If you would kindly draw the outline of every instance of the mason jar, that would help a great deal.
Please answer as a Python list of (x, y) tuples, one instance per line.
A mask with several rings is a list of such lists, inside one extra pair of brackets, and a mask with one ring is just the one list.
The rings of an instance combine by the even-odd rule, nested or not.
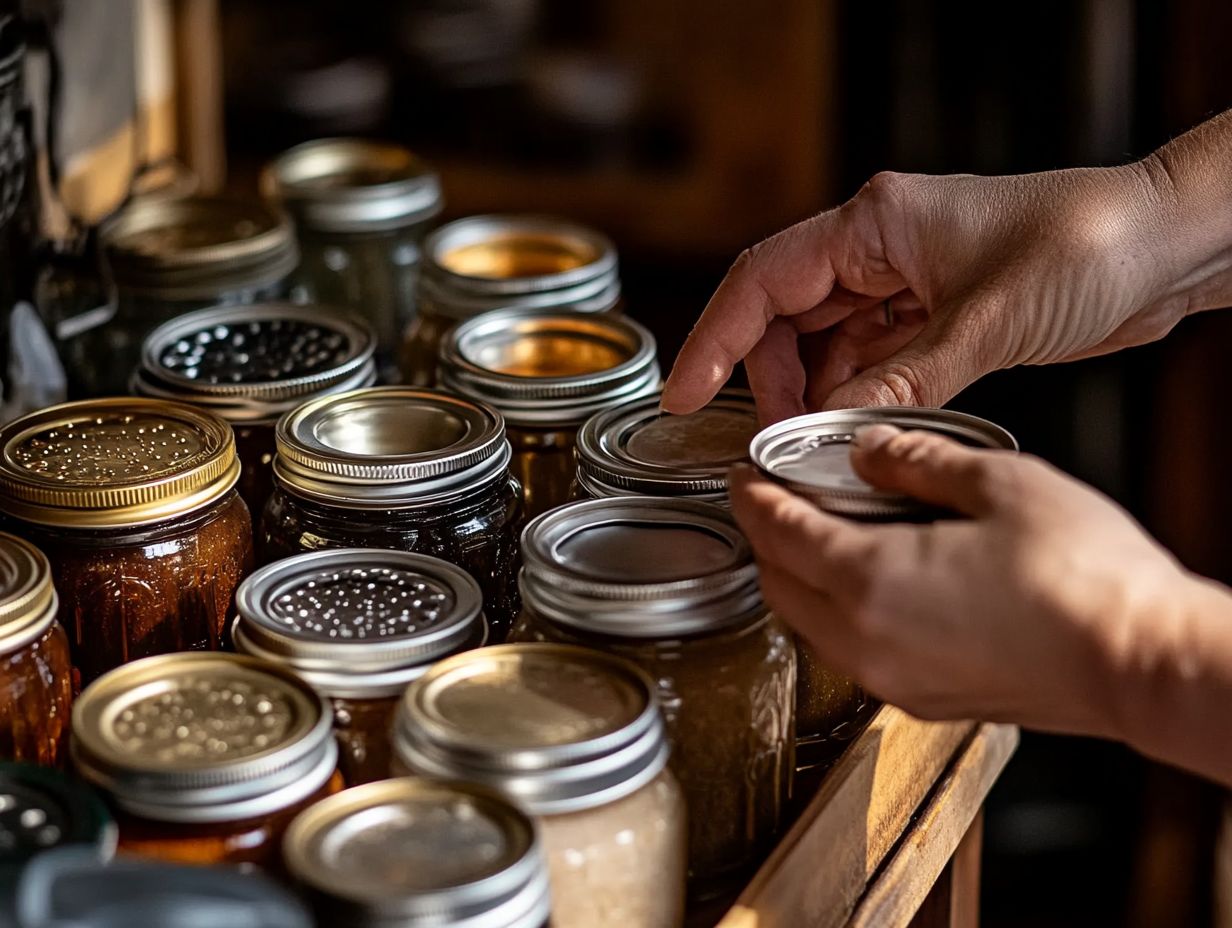
[(312, 551), (274, 562), (251, 575), (241, 585), (236, 595), (237, 613), (231, 636), (237, 651), (292, 669), (331, 703), (344, 781), (352, 786), (387, 777), (390, 764), (390, 732), (397, 701), (408, 685), (439, 659), (484, 644), (486, 637), (481, 591), (473, 578), (460, 568), (431, 556), (371, 548)]
[(529, 524), (523, 536), (524, 568), (521, 579), (524, 609), (511, 640), (568, 643), (609, 652), (635, 662), (656, 683), (672, 746), (672, 765), (689, 809), (689, 869), (693, 892), (701, 896), (730, 883), (757, 865), (779, 832), (793, 774), (793, 736), (796, 657), (791, 637), (762, 601), (750, 546), (726, 511), (709, 503), (642, 497), (570, 503), (544, 515)]
[(625, 317), (538, 310), (495, 310), (462, 323), (448, 336), (442, 346), (439, 369), (441, 387), (486, 402), (503, 413), (513, 451), (511, 469), (522, 485), (529, 518), (569, 501), (575, 472), (575, 447), (578, 428), (591, 415), (616, 403), (644, 397), (658, 390), (661, 379), (654, 338), (645, 328)]
[(115, 398), (66, 403), (19, 418), (0, 429), (0, 511), (6, 529), (36, 545), (48, 558), (59, 599), (58, 620), (68, 633), (73, 662), (84, 684), (128, 660), (172, 651), (219, 648), (235, 588), (252, 565), (252, 531), (248, 510), (234, 489), (240, 470), (231, 429), (219, 418), (189, 406), (155, 399)]
[(116, 288), (117, 302), (114, 318), (79, 335), (79, 343), (65, 350), (91, 369), (79, 375), (84, 387), (94, 396), (126, 393), (129, 375), (138, 364), (143, 340), (155, 327), (186, 312), (216, 305), (246, 304), (283, 297), (299, 257), (290, 221), (281, 213), (256, 202), (218, 197), (171, 198), (153, 196), (138, 198), (100, 229), (100, 239), (105, 259)]
[(438, 663), (407, 690), (396, 719), (394, 773), (410, 772), (479, 783), (504, 793), (538, 819), (549, 869), (553, 928), (673, 928), (682, 924), (685, 868), (685, 808), (675, 779), (667, 767), (668, 747), (652, 681), (626, 661), (586, 649), (521, 643), (466, 652)]
[(139, 660), (107, 673), (84, 690), (73, 710), (71, 751), (77, 772), (105, 793), (117, 820), (120, 851), (170, 862), (210, 865), (247, 863), (278, 872), (282, 834), (298, 812), (341, 788), (330, 708), (313, 689), (287, 670), (244, 656), (229, 654), (179, 653)]
[(346, 925), (352, 928), (439, 928), (446, 925), (470, 928), (547, 928), (550, 910), (548, 873), (536, 827), (530, 818), (497, 792), (473, 784), (401, 777), (346, 790), (313, 806), (295, 818), (284, 839), (284, 854), (289, 874), (305, 889), (319, 925)]
[(260, 514), (272, 491), (271, 465), (275, 451), (274, 427), (279, 417), (309, 399), (373, 385), (376, 377), (373, 334), (363, 320), (321, 307), (278, 303), (266, 303), (243, 307), (220, 307), (188, 313), (157, 328), (145, 339), (140, 364), (131, 381), (135, 395), (177, 400), (214, 413), (232, 426), (241, 467), (238, 489), (254, 517)]
[(489, 406), (441, 392), (404, 387), (376, 387), (312, 400), (281, 419), (276, 429), (277, 451), (273, 469), (275, 488), (263, 516), (259, 539), (263, 563), (317, 549), (365, 547), (412, 551), (441, 558), (465, 569), (480, 585), (493, 640), (503, 640), (519, 605), (516, 576), (519, 567), (518, 536), (523, 523), (520, 485), (509, 472), (510, 449), (501, 415)]
[(440, 343), (454, 325), (481, 313), (499, 308), (558, 309), (584, 313), (606, 313), (618, 311), (621, 291), (616, 248), (607, 236), (561, 218), (523, 215), (480, 215), (457, 220), (437, 228), (425, 241), (422, 272), (419, 283), (418, 314), (407, 333), (402, 362), (405, 381), (419, 385), (434, 384)]
[(329, 138), (307, 142), (286, 151), (264, 170), (261, 183), (264, 196), (286, 209), (294, 220), (302, 258), (297, 279), (310, 301), (348, 307), (365, 318), (376, 333), (382, 376), (388, 382), (397, 375), (397, 357), (405, 330), (414, 317), (421, 244), (431, 221), (444, 207), (437, 173), (412, 153), (399, 145), (354, 138)]
[(575, 499), (595, 499), (641, 495), (693, 499), (728, 506), (727, 472), (733, 464), (748, 460), (748, 445), (759, 429), (752, 394), (745, 390), (722, 390), (706, 407), (687, 415), (665, 414), (660, 407), (661, 394), (656, 392), (595, 413), (580, 428), (577, 439)]
[[(789, 418), (765, 429), (754, 438), (749, 451), (753, 462), (762, 474), (807, 499), (825, 511), (864, 521), (899, 521), (926, 522), (948, 515), (909, 497), (872, 488), (855, 474), (850, 462), (851, 443), (857, 428), (882, 422), (906, 429), (919, 429), (939, 433), (969, 446), (1014, 451), (1018, 447), (1013, 437), (1001, 427), (982, 419), (954, 411), (908, 407), (855, 408)], [(800, 714), (799, 732), (802, 761), (826, 762), (858, 732), (874, 706), (862, 689), (829, 669), (806, 647), (801, 650)], [(816, 620), (824, 625), (825, 615), (819, 615)]]

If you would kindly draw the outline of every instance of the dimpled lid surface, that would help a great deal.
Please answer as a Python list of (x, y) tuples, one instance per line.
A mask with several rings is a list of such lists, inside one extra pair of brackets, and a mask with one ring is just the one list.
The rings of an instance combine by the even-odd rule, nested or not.
[(158, 359), (162, 366), (188, 379), (211, 385), (268, 382), (288, 377), (307, 376), (335, 368), (346, 360), (351, 351), (342, 333), (317, 323), (293, 319), (267, 319), (244, 322), (216, 323), (163, 348)]

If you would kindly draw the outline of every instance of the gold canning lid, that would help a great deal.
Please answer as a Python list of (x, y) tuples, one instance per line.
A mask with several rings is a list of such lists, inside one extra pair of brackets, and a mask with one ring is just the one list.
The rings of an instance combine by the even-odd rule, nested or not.
[(0, 533), (0, 652), (8, 653), (23, 647), (44, 633), (54, 619), (57, 603), (48, 560), (41, 551), (22, 539), (6, 533)]
[(186, 515), (214, 502), (234, 486), (240, 471), (231, 428), (218, 417), (183, 404), (154, 399), (108, 398), (60, 404), (22, 417), (0, 429), (0, 511), (17, 518), (45, 525), (98, 529), (132, 527)]

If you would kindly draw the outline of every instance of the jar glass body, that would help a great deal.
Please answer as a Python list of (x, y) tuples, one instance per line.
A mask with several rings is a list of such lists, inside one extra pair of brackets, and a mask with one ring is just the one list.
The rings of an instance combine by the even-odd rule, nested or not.
[(522, 486), (527, 518), (531, 518), (570, 501), (576, 468), (574, 452), (577, 432), (576, 426), (566, 426), (555, 428), (535, 428), (507, 425), (507, 434), (513, 450), (510, 469)]
[(334, 731), (339, 747), (339, 768), (345, 783), (349, 787), (387, 778), (391, 767), (391, 736), (395, 714), (400, 700), (399, 696), (365, 699), (330, 697), (334, 715)]
[(685, 806), (679, 785), (666, 769), (653, 780), (627, 796), (593, 809), (538, 817), (552, 890), (552, 928), (678, 928), (684, 913), (687, 832)]
[(255, 866), (275, 874), (282, 874), (281, 845), (285, 831), (298, 813), (343, 788), (341, 775), (335, 772), (323, 786), (305, 799), (267, 815), (234, 822), (202, 823), (183, 823), (156, 821), (136, 816), (113, 806), (119, 834), (118, 851), (171, 863), (208, 866), (227, 865)]
[(9, 761), (19, 761), (49, 766), (61, 766), (66, 756), (66, 744), (69, 731), (73, 680), (67, 636), (60, 624), (53, 622), (38, 638), (0, 656), (0, 756)]
[(241, 472), (236, 488), (246, 504), (254, 523), (258, 520), (273, 491), (272, 462), (276, 450), (275, 423), (233, 423), (236, 446), (236, 453), (241, 463)]
[(447, 504), (387, 509), (355, 509), (306, 499), (277, 484), (264, 512), (259, 532), (259, 558), (263, 564), (302, 552), (330, 548), (366, 547), (408, 551), (435, 556), (461, 567), (475, 579), (482, 590), (491, 643), (503, 640), (520, 605), (516, 579), (520, 565), (519, 538), (523, 522), (520, 486), (511, 475)]
[(147, 656), (189, 650), (218, 650), (236, 587), (252, 566), (252, 530), (248, 509), (235, 490), (230, 490), (217, 500), (185, 516), (136, 529), (73, 529), (9, 520), (9, 529), (38, 546), (48, 557), (59, 598), (59, 620), (68, 633), (73, 661), (84, 685), (118, 665)]
[(460, 320), (446, 315), (435, 309), (429, 303), (422, 303), (417, 306), (416, 314), (406, 330), (401, 348), (399, 361), (403, 382), (414, 386), (429, 387), (436, 385), (438, 355), (441, 344)]
[(832, 762), (869, 717), (872, 704), (861, 686), (852, 679), (832, 671), (816, 659), (806, 642), (797, 637), (798, 672), (796, 708), (797, 765), (802, 768)]
[(518, 622), (511, 639), (576, 644), (615, 653), (636, 663), (655, 680), (672, 747), (671, 767), (683, 791), (688, 808), (690, 881), (701, 895), (758, 864), (776, 835), (789, 796), (794, 764), (794, 715), (796, 655), (790, 635), (776, 618), (767, 614), (738, 627), (691, 638), (647, 640), (589, 634), (548, 621), (526, 607)]

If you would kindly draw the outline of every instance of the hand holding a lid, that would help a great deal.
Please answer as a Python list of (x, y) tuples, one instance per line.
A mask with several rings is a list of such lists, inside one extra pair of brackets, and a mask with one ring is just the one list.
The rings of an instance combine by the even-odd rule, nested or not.
[(1014, 722), (1053, 731), (1097, 735), (1125, 740), (1142, 750), (1232, 784), (1232, 751), (1221, 731), (1232, 690), (1232, 643), (1225, 631), (1232, 618), (1232, 595), (1187, 573), (1114, 503), (1035, 458), (967, 448), (940, 436), (879, 425), (858, 432), (851, 460), (860, 476), (873, 485), (959, 511), (970, 518), (926, 524), (866, 525), (835, 517), (742, 467), (732, 474), (733, 512), (753, 544), (768, 605), (808, 641), (823, 663), (860, 680), (876, 695), (925, 718), (975, 718)]
[(1232, 294), (1232, 164), (1232, 116), (1225, 113), (1134, 165), (1001, 177), (878, 174), (845, 205), (795, 225), (741, 254), (715, 293), (676, 362), (662, 395), (665, 410), (685, 414), (707, 403), (743, 359), (764, 424), (808, 411), (876, 405), (941, 405), (980, 376), (1000, 368), (1080, 359), (1159, 339), (1189, 312), (1226, 305)]

